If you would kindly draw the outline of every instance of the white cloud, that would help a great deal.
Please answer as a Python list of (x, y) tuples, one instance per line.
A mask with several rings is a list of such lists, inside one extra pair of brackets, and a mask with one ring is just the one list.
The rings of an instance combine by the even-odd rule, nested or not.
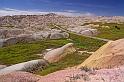
[(72, 10), (63, 10), (66, 12), (76, 13), (78, 11)]
[(4, 16), (8, 15), (12, 16), (13, 15), (41, 15), (51, 13), (55, 13), (60, 15), (71, 16), (93, 16), (94, 14), (88, 12), (84, 13), (80, 13), (73, 10), (69, 10), (54, 12), (55, 11), (51, 12), (46, 12), (31, 10), (20, 10), (8, 8), (3, 8), (5, 9), (0, 9), (0, 16)]

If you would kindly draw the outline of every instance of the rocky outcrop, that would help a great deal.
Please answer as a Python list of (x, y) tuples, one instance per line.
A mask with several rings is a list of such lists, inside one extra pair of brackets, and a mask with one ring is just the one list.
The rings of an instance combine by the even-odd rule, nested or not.
[(18, 43), (19, 42), (28, 42), (35, 41), (36, 37), (35, 37), (31, 34), (23, 34), (19, 35), (16, 37)]
[(17, 43), (28, 42), (36, 41), (40, 40), (51, 39), (57, 39), (68, 38), (69, 36), (69, 34), (64, 32), (62, 32), (59, 30), (50, 30), (52, 31), (47, 31), (33, 32), (28, 32), (27, 34), (23, 34), (15, 35), (14, 37), (10, 37), (2, 39), (0, 39), (0, 47), (2, 47), (15, 44)]
[(4, 46), (5, 39), (0, 39), (0, 48)]
[(13, 45), (17, 43), (18, 43), (18, 39), (16, 37), (13, 37), (5, 39), (4, 46)]
[(15, 37), (16, 36), (24, 33), (24, 30), (15, 28), (14, 29), (10, 28), (12, 29), (8, 28), (4, 28), (0, 29), (0, 38), (3, 39), (11, 37)]
[(22, 34), (15, 37), (12, 37), (4, 39), (0, 39), (0, 47), (3, 47), (7, 46), (12, 45), (23, 42), (28, 42), (35, 41), (37, 39), (38, 41), (38, 39), (34, 37), (30, 34)]
[(75, 52), (76, 51), (74, 47), (73, 43), (69, 43), (59, 48), (55, 49), (52, 50), (47, 52), (43, 58), (45, 59), (34, 60), (26, 62), (21, 63), (6, 67), (0, 70), (0, 75), (7, 74), (12, 72), (21, 71), (30, 72), (34, 72), (34, 71), (39, 69), (42, 68), (46, 67), (48, 64), (48, 63), (52, 63), (56, 62), (60, 60), (68, 54), (71, 54)]
[(33, 74), (25, 72), (13, 72), (8, 74), (0, 75), (0, 82), (111, 82), (109, 81), (114, 82), (124, 82), (124, 77), (123, 79), (124, 73), (124, 68), (122, 65), (121, 67), (112, 69), (107, 69), (95, 70), (87, 69), (89, 70), (83, 69), (74, 69), (76, 68), (67, 69), (59, 71), (49, 74), (45, 76), (40, 76)]
[(74, 25), (78, 26), (83, 24), (85, 23), (96, 22), (100, 22), (115, 23), (123, 23), (124, 21), (124, 17), (122, 16), (113, 16), (107, 17), (109, 16), (105, 17), (107, 16), (85, 16), (73, 17), (69, 17), (60, 15), (52, 14), (48, 14), (46, 15), (24, 15), (8, 16), (0, 17), (0, 27), (18, 28), (22, 29), (26, 28), (27, 30), (28, 32), (28, 30), (39, 31), (39, 30), (42, 31), (44, 29), (48, 28), (48, 25), (52, 23), (53, 24), (64, 25), (68, 26), (70, 25)]
[(41, 78), (38, 82), (49, 82), (47, 81), (52, 82), (123, 82), (124, 80), (123, 75), (124, 77), (124, 68), (122, 65), (122, 67), (111, 69), (103, 69), (99, 70), (85, 69), (87, 70), (83, 69), (68, 69), (55, 72), (42, 77)]
[(40, 69), (38, 68), (42, 68), (48, 65), (48, 63), (44, 60), (40, 59), (38, 60), (34, 60), (30, 61), (17, 64), (4, 68), (0, 70), (0, 75), (6, 74), (17, 71), (21, 71), (30, 72), (35, 72), (33, 71)]
[(120, 40), (112, 41), (111, 41), (101, 47), (95, 52), (87, 59), (80, 65), (79, 64), (79, 68), (82, 67), (87, 66), (85, 67), (96, 68), (110, 68), (117, 67), (123, 65), (124, 65), (124, 45), (123, 47), (124, 43), (124, 39), (118, 39)]
[(80, 34), (88, 36), (94, 36), (98, 34), (98, 33), (97, 29), (90, 29), (82, 31), (81, 30)]
[(37, 82), (41, 77), (40, 76), (29, 73), (25, 72), (12, 72), (12, 73), (1, 75), (0, 76), (0, 82)]
[(50, 51), (45, 54), (44, 59), (48, 61), (50, 63), (56, 62), (63, 58), (64, 57), (68, 54), (74, 53), (76, 51), (74, 47), (73, 43), (69, 43), (59, 48), (55, 49), (54, 49)]
[(62, 33), (51, 33), (50, 38), (51, 39), (55, 39), (68, 38), (69, 36), (69, 34), (64, 32)]
[(0, 70), (8, 66), (5, 65), (0, 65)]
[(94, 36), (98, 34), (98, 30), (96, 29), (92, 29), (91, 27), (81, 26), (77, 26), (76, 28), (76, 26), (72, 28), (68, 28), (69, 31), (75, 32), (75, 33), (84, 35), (89, 36)]

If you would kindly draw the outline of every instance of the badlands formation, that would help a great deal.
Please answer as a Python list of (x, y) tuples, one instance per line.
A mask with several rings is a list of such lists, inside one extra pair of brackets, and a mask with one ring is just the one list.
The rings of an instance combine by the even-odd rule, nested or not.
[(32, 60), (30, 61), (17, 64), (11, 66), (5, 67), (1, 65), (0, 74), (1, 75), (7, 74), (12, 72), (21, 71), (29, 72), (33, 72), (41, 68), (46, 68), (44, 67), (48, 66), (49, 63), (53, 63), (59, 61), (68, 54), (69, 54), (73, 53), (72, 54), (77, 50), (74, 48), (74, 44), (73, 43), (69, 43), (59, 48), (55, 49), (52, 50), (48, 52), (44, 55), (43, 59)]
[[(124, 73), (124, 58), (123, 60), (124, 51), (123, 53), (124, 47), (124, 39), (119, 39), (121, 40), (111, 41), (107, 43), (101, 47), (94, 53), (88, 58), (80, 65), (76, 67), (70, 68), (53, 73), (49, 74), (45, 76), (40, 76), (24, 72), (19, 72), (22, 70), (18, 71), (17, 70), (13, 71), (9, 72), (11, 73), (6, 73), (2, 74), (2, 70), (6, 71), (7, 72), (6, 68), (7, 69), (10, 70), (14, 70), (16, 68), (20, 68), (20, 67), (19, 65), (12, 66), (8, 67), (6, 67), (0, 70), (0, 71), (2, 75), (0, 75), (0, 81), (3, 82), (49, 82), (47, 81), (52, 82), (124, 82), (124, 77), (123, 79)], [(72, 43), (70, 43), (60, 48), (54, 50), (47, 53), (45, 58), (47, 59), (52, 58), (51, 56), (54, 55), (53, 57), (60, 57), (62, 56), (58, 54), (58, 56), (51, 53), (56, 53), (54, 52), (58, 50), (60, 50), (60, 52), (57, 53), (63, 54), (60, 49), (63, 48), (67, 48), (67, 46), (69, 46), (68, 48), (70, 48), (70, 50), (64, 50), (69, 52), (72, 48), (71, 48), (72, 47)], [(29, 70), (30, 67), (26, 69)], [(23, 66), (22, 64), (21, 68), (23, 69), (22, 66)], [(99, 70), (97, 69), (95, 68), (99, 68)], [(10, 68), (14, 67), (13, 68), (13, 69)], [(52, 61), (51, 59), (50, 62)], [(37, 65), (32, 65), (35, 66)], [(73, 49), (72, 51), (74, 51)], [(53, 61), (54, 63), (54, 60)]]
[[(68, 38), (69, 36), (69, 34), (59, 29), (54, 27), (53, 24), (59, 25), (60, 26), (69, 31), (79, 34), (89, 36), (95, 36), (99, 34), (99, 31), (94, 27), (99, 27), (99, 25), (90, 24), (88, 25), (83, 25), (86, 23), (96, 22), (109, 23), (117, 23), (119, 24), (124, 22), (124, 17), (122, 16), (114, 16), (110, 17), (100, 16), (90, 16), (82, 17), (84, 16), (74, 17), (70, 17), (59, 15), (52, 13), (44, 15), (24, 15), (6, 16), (0, 17), (0, 47), (2, 47), (6, 46), (11, 45), (22, 42), (30, 42), (39, 40), (54, 39)], [(109, 28), (108, 25), (107, 28)]]
[(111, 41), (101, 47), (88, 58), (80, 65), (78, 66), (80, 67), (84, 66), (92, 68), (99, 68), (97, 69), (102, 68), (109, 68), (120, 67), (118, 66), (124, 65), (124, 39), (118, 39), (120, 40), (112, 41)]
[[(60, 47), (55, 48), (50, 50), (44, 54), (37, 54), (41, 56), (41, 59), (39, 59), (23, 62), (16, 64), (8, 66), (4, 65), (0, 65), (0, 82), (124, 82), (124, 51), (124, 39), (114, 40), (116, 41), (110, 41), (108, 42), (97, 50), (83, 62), (83, 60), (82, 59), (82, 64), (74, 66), (75, 67), (68, 68), (43, 76), (32, 74), (40, 69), (45, 70), (50, 65), (54, 63), (59, 63), (59, 61), (68, 55), (76, 53), (79, 53), (78, 49), (73, 45), (75, 45), (74, 39), (70, 39), (70, 35), (71, 33), (66, 32), (57, 28), (52, 25), (55, 24), (73, 33), (92, 37), (97, 35), (99, 34), (99, 30), (95, 28), (100, 26), (92, 24), (86, 25), (83, 24), (95, 22), (110, 23), (112, 24), (115, 23), (119, 24), (124, 23), (124, 17), (120, 16), (107, 17), (103, 16), (85, 17), (69, 17), (57, 15), (53, 13), (49, 13), (51, 14), (41, 15), (26, 15), (8, 16), (0, 17), (0, 45), (1, 49), (5, 48), (8, 46), (20, 43), (28, 43), (33, 41), (48, 40), (53, 40), (58, 41), (55, 39), (66, 39), (66, 41), (73, 41), (74, 43), (68, 43)], [(81, 43), (75, 36), (75, 40), (79, 42), (75, 44), (79, 45), (79, 49), (83, 47), (79, 44)], [(84, 50), (88, 44), (89, 45), (88, 43), (83, 45)], [(109, 26), (105, 26), (106, 29), (110, 28)], [(87, 38), (83, 39), (82, 42)], [(70, 59), (68, 58), (68, 60), (72, 60)], [(52, 69), (48, 70), (49, 71)]]

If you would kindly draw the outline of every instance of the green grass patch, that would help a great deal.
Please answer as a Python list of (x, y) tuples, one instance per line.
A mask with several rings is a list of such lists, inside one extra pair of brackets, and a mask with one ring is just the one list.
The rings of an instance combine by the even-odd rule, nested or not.
[[(75, 44), (75, 47), (81, 50), (94, 51), (95, 51), (101, 46), (105, 43), (105, 42), (97, 40), (84, 37), (74, 34), (70, 34), (70, 40), (67, 39), (53, 40), (38, 41), (29, 43), (19, 43), (15, 45), (10, 46), (2, 48), (0, 48), (0, 64), (4, 64), (9, 65), (15, 64), (27, 61), (35, 59), (37, 59), (42, 58), (36, 55), (37, 54), (43, 53), (41, 52), (44, 50), (50, 48), (57, 48), (62, 46), (66, 44), (71, 42)], [(88, 57), (89, 57), (89, 54), (86, 54), (86, 53), (82, 55), (80, 55), (76, 53), (72, 54), (69, 54), (60, 61), (56, 63), (50, 64), (47, 68), (42, 71), (38, 71), (37, 74), (41, 75), (45, 75), (51, 73), (65, 68), (70, 67), (77, 65), (81, 63)]]
[(64, 40), (49, 40), (47, 41), (40, 41), (29, 43), (20, 43), (15, 45), (7, 46), (9, 47), (0, 48), (0, 64), (4, 64), (9, 65), (15, 64), (27, 61), (40, 58), (40, 57), (36, 55), (36, 54), (40, 53), (44, 50), (48, 48), (54, 47), (56, 47), (54, 48), (59, 47), (69, 42), (70, 41)]
[[(42, 75), (46, 75), (53, 72), (60, 70), (61, 70), (68, 67), (72, 67), (76, 65), (80, 64), (86, 59), (90, 56), (89, 54), (85, 53), (81, 55), (80, 55), (76, 53), (72, 54), (69, 54), (60, 61), (56, 63), (50, 64), (47, 68), (42, 71), (38, 71), (36, 74)], [(104, 44), (105, 44), (105, 42), (93, 39), (88, 38), (73, 34), (70, 34), (70, 39), (71, 39), (73, 40), (69, 42), (73, 42), (77, 48), (81, 49), (82, 50), (92, 51), (96, 51), (98, 48)]]
[[(104, 23), (98, 22), (95, 22), (91, 23), (87, 23), (83, 25), (93, 24), (96, 25), (101, 25), (97, 28), (95, 29), (99, 29), (98, 30), (100, 33), (95, 37), (105, 38), (106, 39), (115, 40), (119, 39), (124, 38), (124, 24), (110, 23)], [(108, 26), (111, 28), (104, 28), (101, 26)], [(116, 25), (119, 29), (120, 27), (120, 30), (116, 28), (115, 29)]]
[(39, 71), (35, 74), (41, 75), (44, 76), (42, 75), (47, 75), (48, 74), (56, 71), (66, 69), (64, 68), (71, 67), (77, 65), (81, 63), (87, 58), (89, 57), (89, 54), (85, 53), (81, 55), (77, 54), (77, 52), (73, 54), (69, 54), (65, 57), (59, 62), (51, 64), (45, 69), (43, 71)]
[(79, 47), (77, 48), (80, 48), (84, 50), (91, 51), (95, 51), (104, 44), (106, 43), (106, 42), (94, 39), (85, 37), (79, 35), (73, 34), (71, 32), (70, 37), (73, 41), (73, 43), (77, 46)]
[[(124, 24), (108, 23), (110, 24), (103, 24), (110, 27), (109, 29), (107, 28), (99, 28), (97, 29), (101, 32), (100, 33), (97, 37), (104, 38), (108, 39), (115, 40), (119, 39), (124, 38)], [(119, 29), (120, 27), (120, 30), (116, 29), (115, 27), (116, 25)]]

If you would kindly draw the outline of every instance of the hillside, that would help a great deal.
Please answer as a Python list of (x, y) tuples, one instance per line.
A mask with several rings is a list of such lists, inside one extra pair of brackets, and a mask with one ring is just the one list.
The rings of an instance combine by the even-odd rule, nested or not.
[[(20, 82), (24, 82), (19, 79), (21, 79), (23, 74), (28, 77), (32, 79), (27, 81), (35, 82), (39, 81), (40, 82), (45, 82), (45, 80), (52, 82), (51, 77), (57, 77), (57, 76), (61, 77), (61, 74), (63, 74), (61, 80), (65, 80), (66, 75), (71, 74), (73, 75), (73, 73), (79, 75), (79, 77), (78, 77), (72, 76), (74, 77), (69, 76), (70, 78), (68, 79), (72, 79), (77, 80), (77, 79), (74, 78), (80, 78), (80, 77), (84, 78), (83, 80), (78, 79), (81, 81), (83, 81), (87, 80), (87, 76), (91, 78), (91, 81), (95, 82), (94, 78), (98, 80), (100, 73), (107, 81), (104, 82), (109, 82), (107, 77), (104, 77), (107, 72), (112, 73), (111, 75), (115, 78), (116, 78), (116, 74), (113, 74), (113, 69), (116, 73), (117, 72), (119, 71), (117, 66), (121, 67), (123, 72), (123, 67), (120, 63), (120, 61), (123, 63), (123, 58), (121, 58), (123, 55), (123, 48), (124, 28), (124, 17), (122, 16), (113, 16), (109, 17), (105, 16), (86, 16), (70, 17), (62, 15), (58, 15), (53, 13), (48, 13), (50, 14), (40, 15), (24, 15), (6, 16), (0, 17), (0, 81), (3, 81), (4, 78), (12, 78), (15, 77), (15, 79), (11, 79), (13, 82), (16, 78), (16, 74), (19, 81)], [(111, 59), (107, 57), (109, 56), (112, 58), (112, 62), (106, 63)], [(53, 78), (54, 82), (58, 82), (59, 79)], [(109, 69), (104, 69), (110, 66), (111, 64), (113, 67)], [(85, 73), (80, 76), (80, 71), (82, 74), (82, 69)], [(118, 56), (112, 56), (114, 52)], [(103, 79), (99, 79), (99, 82), (102, 82)], [(74, 68), (78, 66), (78, 70)], [(92, 70), (95, 75), (92, 75)], [(116, 80), (112, 82), (117, 82), (117, 78)], [(24, 81), (27, 79), (29, 78), (25, 78)], [(6, 82), (8, 80), (7, 79), (4, 81)], [(121, 79), (121, 77), (118, 78)], [(99, 68), (100, 70), (97, 69)], [(29, 74), (32, 73), (34, 74)]]

